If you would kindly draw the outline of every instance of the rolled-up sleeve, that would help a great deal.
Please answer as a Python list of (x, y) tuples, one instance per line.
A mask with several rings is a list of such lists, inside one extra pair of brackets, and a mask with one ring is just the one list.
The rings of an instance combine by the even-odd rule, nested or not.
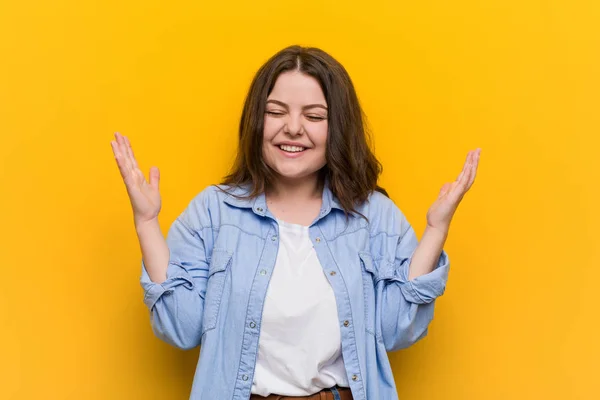
[(376, 303), (379, 308), (381, 334), (386, 350), (393, 351), (408, 347), (427, 335), (429, 323), (433, 318), (435, 299), (444, 293), (448, 277), (449, 261), (447, 253), (442, 251), (434, 268), (431, 272), (409, 280), (409, 266), (418, 243), (414, 230), (397, 207), (393, 206), (386, 217), (385, 233), (378, 235), (373, 252), (378, 258), (376, 272), (376, 294), (379, 298)]
[(442, 251), (434, 268), (431, 272), (408, 280), (409, 272), (410, 262), (418, 244), (418, 240), (412, 227), (404, 220), (405, 231), (400, 235), (394, 256), (394, 263), (388, 263), (379, 270), (380, 278), (390, 281), (401, 283), (401, 291), (405, 299), (411, 303), (422, 304), (430, 303), (440, 296), (444, 293), (448, 277), (449, 261), (447, 253)]
[(190, 349), (200, 345), (208, 266), (203, 237), (202, 220), (202, 213), (208, 212), (195, 199), (181, 215), (174, 221), (169, 230), (166, 241), (170, 252), (170, 257), (167, 272), (167, 279), (161, 283), (152, 282), (142, 261), (141, 285), (144, 290), (144, 302), (150, 311), (150, 317), (152, 328), (157, 337), (166, 342), (181, 349)]

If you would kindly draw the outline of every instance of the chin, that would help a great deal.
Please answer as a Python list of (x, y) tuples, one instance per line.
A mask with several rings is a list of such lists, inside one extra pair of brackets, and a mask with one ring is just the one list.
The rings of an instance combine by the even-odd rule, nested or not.
[(288, 180), (296, 180), (305, 179), (313, 176), (318, 177), (318, 171), (294, 171), (282, 169), (275, 169), (275, 171), (279, 177)]

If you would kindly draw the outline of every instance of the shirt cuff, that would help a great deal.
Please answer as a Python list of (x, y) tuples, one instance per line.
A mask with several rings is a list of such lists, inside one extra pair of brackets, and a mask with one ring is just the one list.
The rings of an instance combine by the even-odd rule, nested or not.
[(402, 283), (401, 288), (402, 294), (408, 302), (419, 304), (425, 304), (430, 303), (440, 296), (444, 293), (448, 277), (449, 265), (449, 260), (445, 251), (442, 251), (437, 264), (433, 271), (415, 278), (408, 280), (408, 271), (412, 257), (404, 262), (399, 269), (394, 270), (393, 266), (387, 275), (389, 276), (388, 280), (396, 281)]
[(194, 286), (192, 278), (189, 275), (186, 270), (176, 265), (170, 264), (167, 271), (167, 278), (163, 283), (158, 283), (151, 281), (146, 269), (143, 260), (142, 263), (142, 271), (141, 284), (144, 290), (144, 304), (151, 310), (152, 310), (157, 301), (164, 295), (170, 295), (179, 286), (183, 285), (186, 289), (191, 290)]

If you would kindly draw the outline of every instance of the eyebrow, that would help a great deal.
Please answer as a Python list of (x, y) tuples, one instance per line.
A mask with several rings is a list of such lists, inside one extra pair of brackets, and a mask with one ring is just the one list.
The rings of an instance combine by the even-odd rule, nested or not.
[[(304, 110), (314, 108), (321, 108), (327, 111), (327, 107), (321, 104), (308, 104), (310, 105), (303, 106), (302, 109)], [(289, 110), (289, 106), (285, 103), (277, 100), (271, 99), (272, 100), (267, 100), (267, 103), (272, 103), (283, 107)]]

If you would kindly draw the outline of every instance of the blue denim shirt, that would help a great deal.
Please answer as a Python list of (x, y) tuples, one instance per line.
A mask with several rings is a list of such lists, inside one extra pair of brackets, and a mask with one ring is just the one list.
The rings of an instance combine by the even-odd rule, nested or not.
[[(268, 209), (263, 195), (251, 200), (242, 200), (222, 192), (216, 186), (210, 186), (197, 195), (171, 226), (167, 238), (170, 255), (166, 281), (159, 284), (151, 281), (142, 263), (141, 283), (144, 289), (144, 302), (150, 310), (152, 329), (159, 338), (179, 348), (189, 349), (202, 345), (190, 396), (191, 400), (247, 400), (250, 396), (258, 348), (262, 311), (268, 284), (274, 268), (279, 245), (278, 224)], [(427, 274), (408, 281), (408, 269), (411, 257), (418, 243), (414, 231), (401, 212), (390, 199), (376, 191), (357, 210), (369, 219), (353, 214), (347, 220), (341, 206), (325, 184), (320, 213), (309, 228), (309, 234), (319, 260), (335, 294), (341, 337), (342, 354), (350, 387), (355, 400), (385, 400), (398, 398), (387, 352), (407, 347), (424, 337), (434, 312), (434, 300), (444, 292), (449, 265), (446, 253), (442, 252), (436, 268)], [(234, 188), (231, 193), (244, 194), (244, 188)]]

